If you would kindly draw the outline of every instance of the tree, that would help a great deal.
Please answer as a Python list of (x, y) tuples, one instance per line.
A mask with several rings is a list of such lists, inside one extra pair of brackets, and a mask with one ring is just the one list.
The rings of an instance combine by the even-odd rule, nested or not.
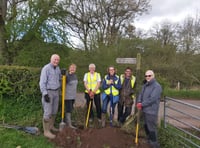
[(190, 17), (186, 18), (183, 23), (179, 25), (178, 34), (178, 51), (182, 52), (191, 53), (200, 53), (200, 35), (200, 17), (197, 16), (196, 18)]
[(177, 25), (167, 21), (165, 21), (160, 24), (158, 24), (154, 25), (150, 31), (151, 36), (162, 43), (162, 46), (170, 45), (171, 44), (175, 44), (176, 42), (175, 43), (177, 29)]
[(4, 63), (3, 62), (3, 54), (6, 49), (6, 40), (5, 36), (6, 32), (5, 27), (5, 22), (7, 7), (7, 0), (0, 0), (0, 64)]
[(5, 51), (4, 58), (7, 64), (12, 64), (13, 59), (24, 46), (25, 45), (34, 40), (39, 40), (39, 41), (55, 43), (60, 43), (67, 44), (68, 40), (68, 32), (65, 27), (65, 23), (59, 22), (64, 14), (66, 18), (67, 13), (63, 10), (60, 3), (55, 0), (16, 0), (4, 1), (0, 0), (1, 4), (8, 5), (8, 8), (1, 5), (4, 9), (3, 21), (1, 21), (1, 31), (5, 31), (3, 33), (1, 32), (0, 40), (1, 44), (0, 53), (2, 56), (2, 51)]
[(149, 0), (93, 0), (72, 0), (68, 8), (68, 12), (69, 14), (66, 22), (69, 27), (78, 37), (83, 43), (86, 51), (90, 50), (93, 45), (99, 46), (100, 44), (109, 45), (117, 43), (120, 36), (124, 32), (128, 29), (130, 29), (131, 23), (133, 23), (136, 16), (143, 14), (145, 12), (147, 12), (150, 7)]

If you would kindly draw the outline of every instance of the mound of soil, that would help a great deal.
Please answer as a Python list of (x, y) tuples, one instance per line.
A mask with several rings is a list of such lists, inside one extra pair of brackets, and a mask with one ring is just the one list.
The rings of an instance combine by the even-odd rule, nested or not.
[(145, 148), (149, 148), (148, 144), (144, 138), (144, 131), (140, 130), (139, 135), (139, 142), (137, 146), (135, 144), (135, 129), (133, 124), (129, 126), (134, 129), (128, 129), (128, 126), (125, 130), (121, 128), (115, 126), (111, 127), (109, 123), (110, 122), (106, 122), (106, 126), (105, 128), (101, 128), (101, 126), (97, 120), (96, 118), (92, 123), (89, 123), (89, 127), (88, 128), (84, 128), (85, 118), (87, 111), (85, 107), (85, 100), (83, 94), (79, 95), (78, 99), (79, 98), (83, 98), (76, 102), (77, 107), (75, 107), (72, 115), (73, 123), (77, 128), (78, 129), (72, 129), (67, 127), (57, 134), (56, 137), (52, 142), (55, 143), (56, 147), (63, 148), (132, 148), (136, 147)]
[[(108, 127), (102, 128), (92, 128), (82, 129), (84, 128), (72, 129), (67, 127), (61, 132), (59, 132), (54, 140), (52, 140), (56, 145), (62, 148), (127, 148), (136, 147), (134, 140), (135, 140), (135, 136), (133, 133), (129, 133), (119, 128), (107, 126)], [(137, 145), (138, 147), (147, 148), (149, 147), (144, 139), (140, 137), (139, 140), (139, 144)]]

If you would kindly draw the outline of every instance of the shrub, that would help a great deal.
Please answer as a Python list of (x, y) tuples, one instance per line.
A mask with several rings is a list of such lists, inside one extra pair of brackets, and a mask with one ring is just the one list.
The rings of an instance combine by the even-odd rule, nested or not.
[(4, 98), (10, 98), (10, 97), (18, 99), (20, 98), (33, 97), (38, 97), (36, 96), (40, 95), (39, 86), (39, 77), (40, 69), (36, 68), (32, 68), (15, 66), (0, 66), (0, 77), (1, 75), (0, 84), (0, 96)]

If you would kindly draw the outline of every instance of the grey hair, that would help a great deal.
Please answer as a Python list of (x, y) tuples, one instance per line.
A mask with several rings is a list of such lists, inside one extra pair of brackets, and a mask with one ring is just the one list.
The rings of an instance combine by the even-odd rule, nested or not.
[(91, 63), (90, 65), (89, 63), (89, 68), (93, 67), (96, 68), (95, 64)]

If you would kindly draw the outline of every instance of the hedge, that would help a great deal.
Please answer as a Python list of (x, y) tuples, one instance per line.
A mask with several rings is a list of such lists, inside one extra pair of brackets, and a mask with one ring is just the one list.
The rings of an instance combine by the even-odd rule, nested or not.
[(37, 97), (41, 94), (39, 88), (39, 84), (40, 68), (34, 68), (18, 66), (0, 66), (0, 97), (7, 98), (16, 98), (16, 99), (20, 98), (29, 97), (34, 98), (32, 97)]

